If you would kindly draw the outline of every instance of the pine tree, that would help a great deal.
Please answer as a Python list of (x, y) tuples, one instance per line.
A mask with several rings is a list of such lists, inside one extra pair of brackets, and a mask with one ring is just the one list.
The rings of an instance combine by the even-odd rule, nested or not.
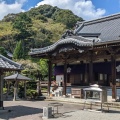
[(24, 51), (22, 46), (22, 44), (23, 46), (22, 41), (20, 41), (16, 44), (16, 48), (14, 49), (13, 58), (16, 59), (24, 59), (25, 56)]

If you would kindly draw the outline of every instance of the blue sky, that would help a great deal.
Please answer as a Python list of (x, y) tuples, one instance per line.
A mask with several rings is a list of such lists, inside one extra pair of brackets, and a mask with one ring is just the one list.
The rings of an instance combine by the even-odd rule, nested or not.
[(108, 15), (118, 13), (120, 12), (120, 0), (92, 0), (92, 2), (95, 6), (97, 8), (101, 8), (106, 9), (106, 14), (104, 15)]
[(120, 11), (120, 0), (0, 0), (0, 19), (1, 19), (6, 15), (10, 13), (15, 13), (24, 12), (32, 8), (33, 7), (38, 7), (39, 5), (48, 4), (52, 5), (53, 6), (58, 6), (60, 8), (65, 9), (69, 9), (73, 11), (73, 13), (81, 17), (86, 20), (89, 20), (98, 18), (109, 15), (119, 13)]

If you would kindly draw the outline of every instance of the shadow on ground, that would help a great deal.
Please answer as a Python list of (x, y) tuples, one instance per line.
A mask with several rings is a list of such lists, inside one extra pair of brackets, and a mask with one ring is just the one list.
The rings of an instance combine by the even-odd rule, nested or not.
[(21, 106), (14, 106), (6, 107), (4, 108), (10, 112), (2, 113), (0, 113), (0, 118), (3, 119), (9, 120), (10, 119), (20, 117), (29, 115), (38, 114), (43, 112), (43, 109), (34, 108), (32, 107), (23, 106), (19, 105)]

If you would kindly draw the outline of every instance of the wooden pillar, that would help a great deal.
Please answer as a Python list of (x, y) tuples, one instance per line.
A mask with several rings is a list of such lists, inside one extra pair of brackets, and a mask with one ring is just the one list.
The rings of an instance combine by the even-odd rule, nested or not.
[(93, 64), (92, 55), (92, 51), (90, 51), (89, 56), (89, 84), (93, 84)]
[(3, 76), (1, 72), (0, 75), (0, 109), (3, 109)]
[(66, 96), (66, 88), (67, 76), (67, 62), (65, 58), (64, 69), (64, 82), (63, 91), (63, 95)]
[(48, 94), (50, 97), (50, 90), (51, 84), (52, 72), (52, 64), (50, 60), (48, 62), (48, 73), (49, 73), (48, 77), (49, 75), (48, 80)]
[(116, 99), (116, 93), (117, 95), (116, 90), (116, 63), (115, 56), (113, 55), (111, 55), (111, 73), (112, 77), (111, 75), (112, 87), (112, 98), (115, 99)]
[(38, 73), (38, 77), (37, 88), (37, 92), (40, 97), (41, 95), (41, 75), (39, 70), (36, 72), (38, 72), (37, 75)]
[(88, 67), (87, 62), (86, 60), (85, 66), (85, 70), (84, 81), (87, 85), (88, 82), (88, 70), (87, 65)]

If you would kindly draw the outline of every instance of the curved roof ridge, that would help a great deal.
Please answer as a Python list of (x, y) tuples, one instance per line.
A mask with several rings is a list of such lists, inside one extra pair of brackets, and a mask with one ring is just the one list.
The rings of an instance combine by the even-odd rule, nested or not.
[(92, 38), (88, 38), (81, 36), (71, 36), (66, 38), (73, 38), (77, 39), (81, 41), (88, 42), (93, 42), (93, 39)]
[(48, 46), (49, 47), (39, 48), (31, 49), (31, 52), (28, 54), (32, 55), (30, 54), (40, 53), (44, 53), (49, 52), (56, 49), (57, 46), (59, 45), (71, 43), (75, 44), (77, 46), (84, 46), (88, 47), (86, 46), (92, 47), (93, 45), (93, 40), (91, 39), (86, 38), (79, 36), (71, 36), (69, 37), (64, 38), (66, 39), (61, 39), (57, 41), (57, 42), (52, 45)]

